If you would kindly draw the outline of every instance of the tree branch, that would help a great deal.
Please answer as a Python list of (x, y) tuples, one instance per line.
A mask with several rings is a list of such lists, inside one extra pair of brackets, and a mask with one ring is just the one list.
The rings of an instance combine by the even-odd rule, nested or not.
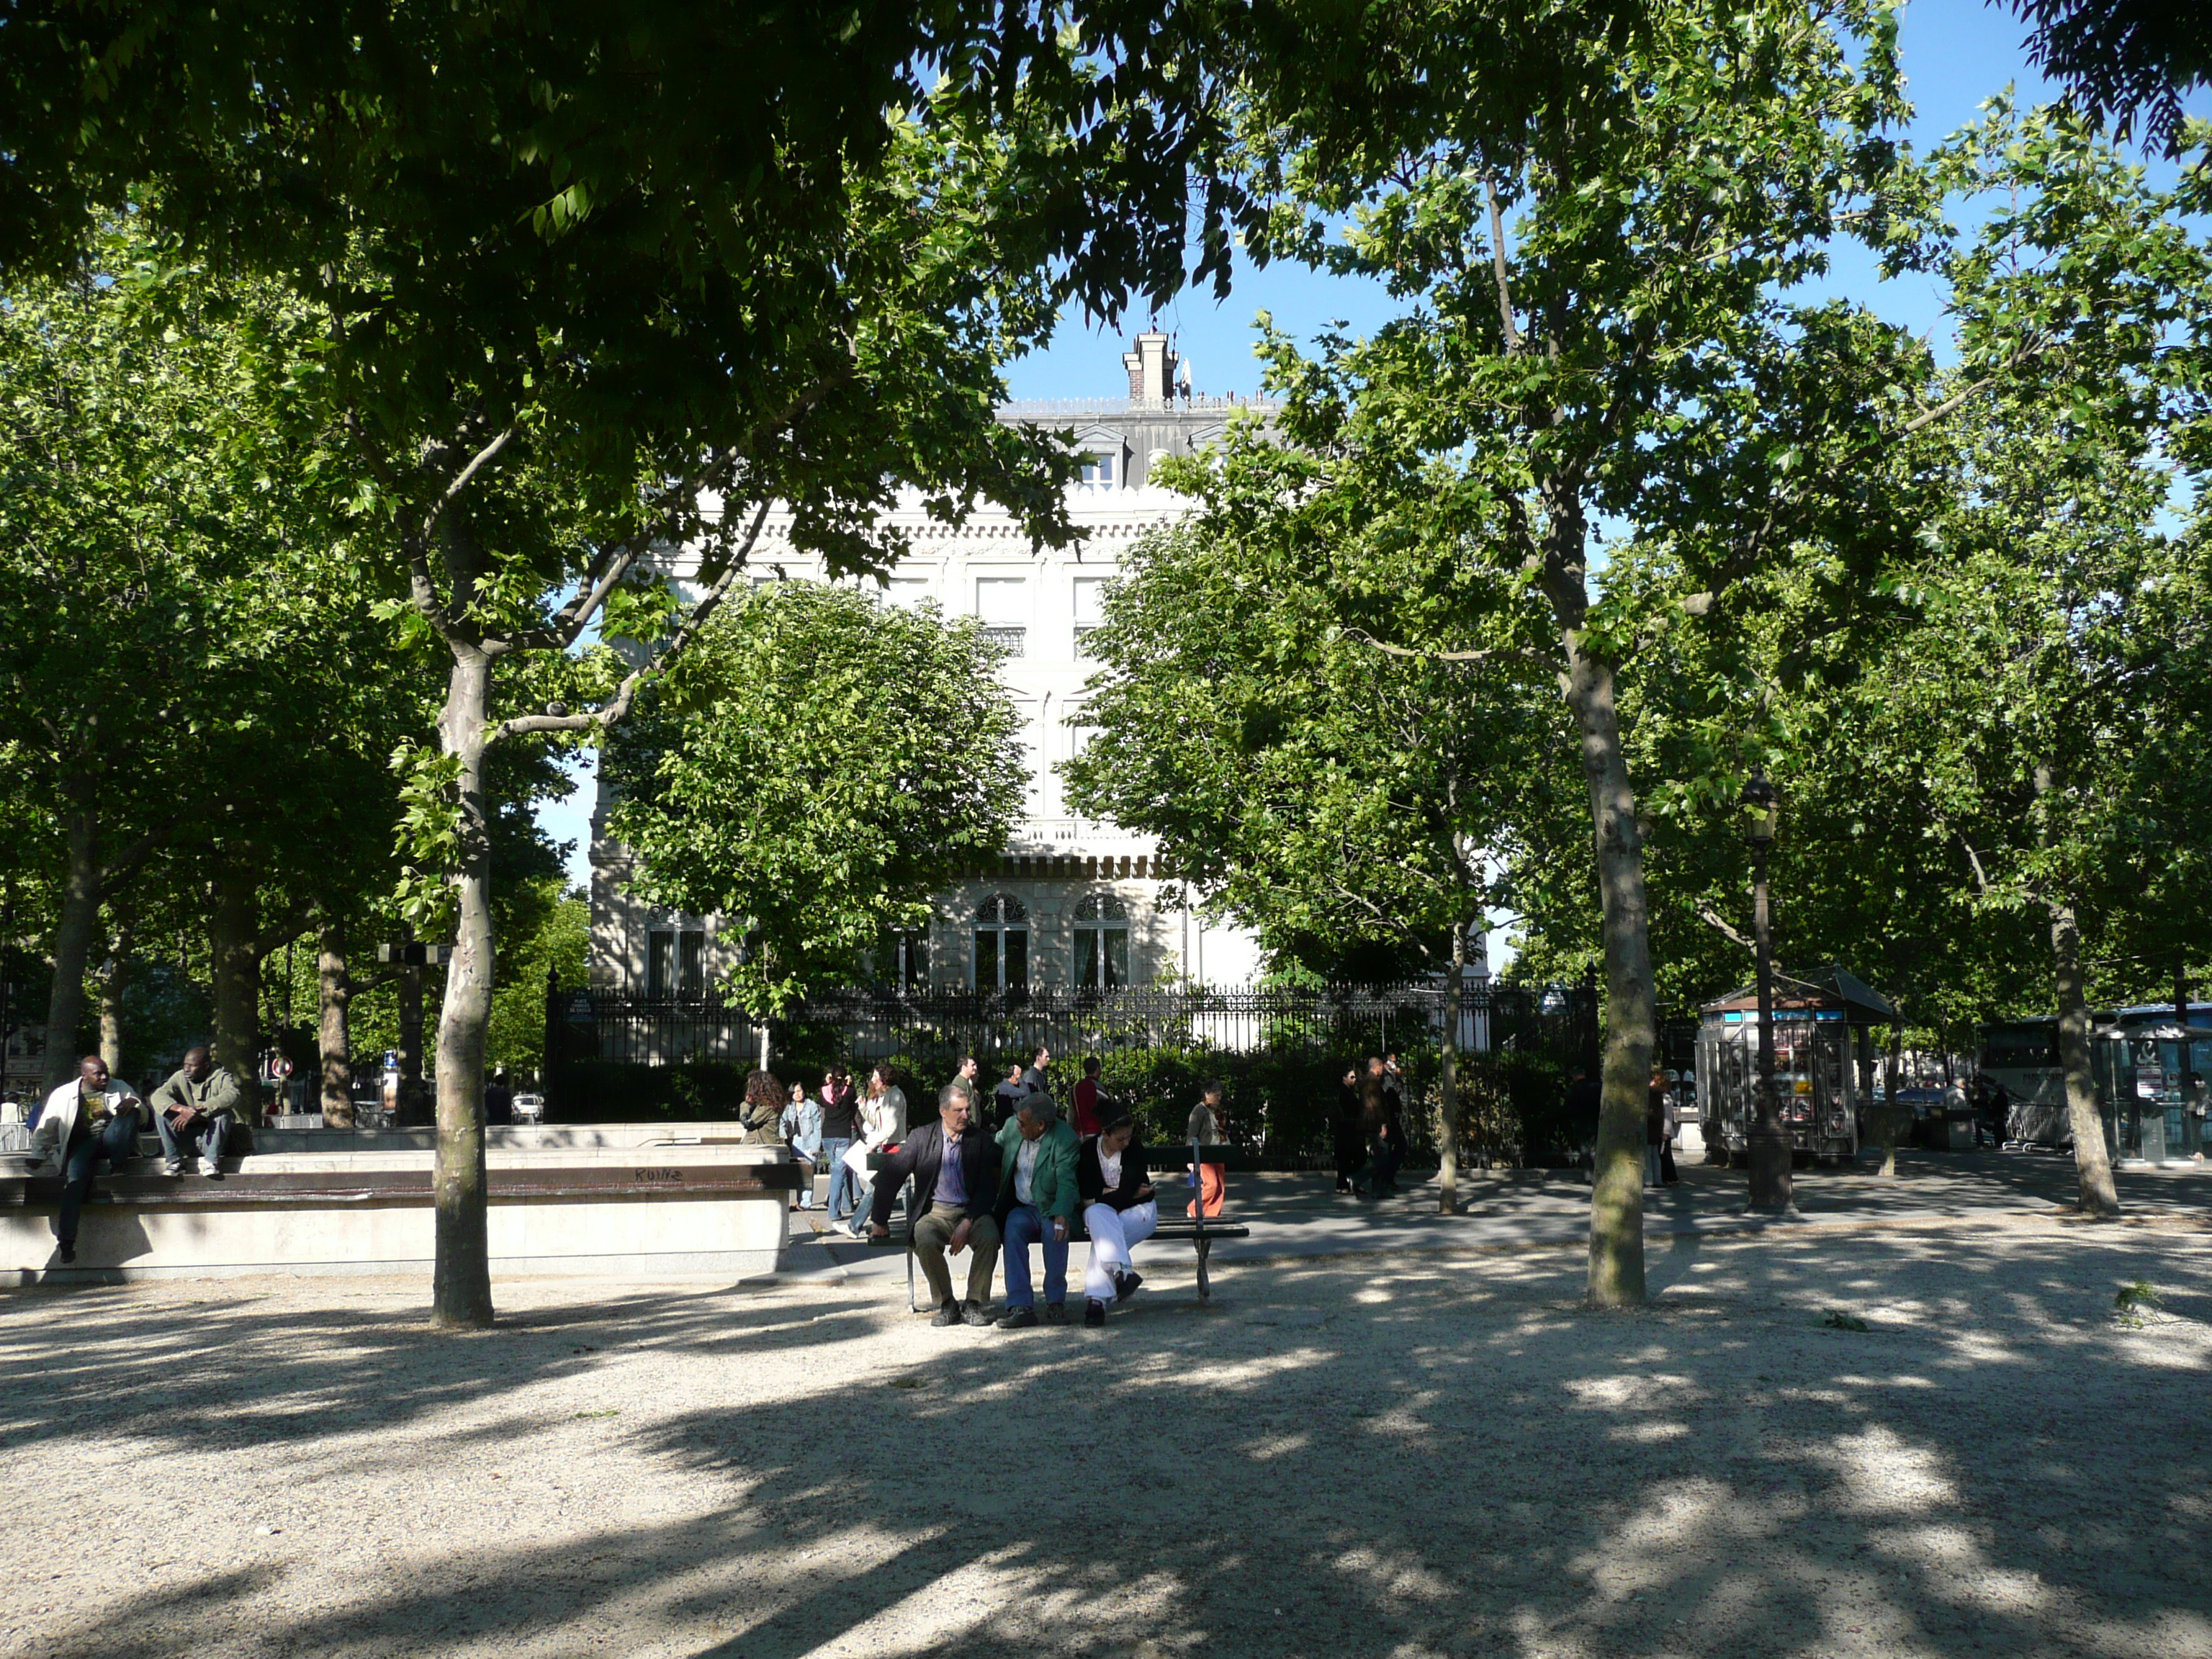
[(441, 517), (481, 470), (501, 453), (514, 435), (514, 428), (511, 424), (498, 433), (466, 463), (451, 481), (424, 520), (419, 533), (423, 539), (428, 539)]
[(1523, 348), (1523, 340), (1515, 319), (1504, 245), (1504, 236), (1502, 212), (1492, 175), (1486, 172), (1483, 185), (1490, 218), (1492, 263), (1504, 336), (1509, 356), (1520, 355)]
[(1696, 915), (1733, 944), (1744, 950), (1755, 951), (1755, 945), (1729, 924), (1708, 905), (1701, 904), (1697, 907)]
[(501, 723), (487, 737), (487, 746), (509, 737), (538, 733), (604, 730), (627, 717), (638, 690), (649, 677), (663, 672), (679, 656), (714, 613), (745, 567), (746, 558), (758, 538), (770, 507), (765, 500), (759, 505), (741, 544), (731, 556), (720, 577), (693, 608), (670, 643), (625, 678), (611, 699), (599, 710), (580, 714), (541, 714), (514, 717)]
[(1470, 664), (1498, 659), (1515, 659), (1549, 672), (1556, 672), (1558, 665), (1539, 653), (1525, 647), (1508, 646), (1461, 652), (1431, 651), (1398, 646), (1377, 640), (1362, 629), (1348, 629), (1341, 630), (1343, 637), (1395, 657), (1457, 664)]

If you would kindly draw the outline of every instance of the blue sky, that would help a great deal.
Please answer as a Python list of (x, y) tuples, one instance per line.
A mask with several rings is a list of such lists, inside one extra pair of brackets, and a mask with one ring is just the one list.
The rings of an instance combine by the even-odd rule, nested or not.
[[(1174, 335), (1202, 393), (1251, 395), (1259, 390), (1260, 366), (1252, 356), (1254, 316), (1263, 309), (1295, 337), (1306, 341), (1340, 319), (1354, 334), (1369, 331), (1390, 314), (1393, 304), (1379, 284), (1338, 278), (1279, 264), (1264, 270), (1240, 267), (1231, 297), (1217, 302), (1210, 292), (1189, 292), (1157, 314), (1157, 324)], [(2024, 48), (2026, 27), (2008, 9), (1970, 0), (1912, 0), (1902, 12), (1901, 49), (1917, 118), (1908, 135), (1923, 151), (1974, 118), (1981, 102), (2014, 82), (2023, 106), (2048, 98), (2053, 90), (2030, 68)], [(1119, 354), (1147, 319), (1137, 316), (1111, 331), (1093, 331), (1071, 320), (1047, 348), (1012, 364), (1008, 379), (1015, 398), (1115, 397), (1127, 391)], [(1940, 301), (1933, 281), (1924, 276), (1879, 283), (1869, 259), (1856, 247), (1839, 248), (1826, 290), (1861, 301), (1915, 331), (1941, 331)], [(580, 884), (588, 878), (585, 842), (593, 791), (587, 773), (575, 796), (540, 810), (539, 821), (556, 840), (571, 842), (568, 870)], [(2192, 112), (2212, 113), (2212, 95), (2201, 92), (2188, 100)]]

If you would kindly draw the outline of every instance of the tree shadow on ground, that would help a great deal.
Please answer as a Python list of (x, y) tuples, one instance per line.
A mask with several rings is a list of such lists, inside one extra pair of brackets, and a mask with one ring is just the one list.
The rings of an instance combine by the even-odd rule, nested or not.
[[(555, 1538), (505, 1523), (472, 1486), (437, 1501), (466, 1534), (445, 1558), (375, 1583), (333, 1584), (312, 1559), (283, 1571), (319, 1588), (304, 1607), (262, 1568), (206, 1578), (191, 1593), (119, 1582), (80, 1597), (49, 1651), (94, 1656), (258, 1651), (243, 1628), (321, 1654), (619, 1651), (781, 1659), (819, 1653), (1412, 1655), (2212, 1654), (2212, 1429), (2206, 1407), (2212, 1334), (2193, 1319), (2131, 1327), (2115, 1317), (2114, 1291), (2142, 1277), (2191, 1302), (2212, 1289), (2212, 1242), (2193, 1233), (2014, 1229), (1655, 1242), (1650, 1310), (1586, 1313), (1573, 1254), (1241, 1265), (1206, 1310), (1164, 1250), (1151, 1290), (1104, 1331), (919, 1332), (894, 1289), (645, 1293), (528, 1309), (487, 1337), (434, 1338), (408, 1312), (223, 1294), (147, 1319), (129, 1291), (13, 1302), (0, 1315), (0, 1437), (49, 1468), (106, 1448), (261, 1454), (337, 1479), (372, 1466), (422, 1470), (494, 1444), (511, 1480), (555, 1480), (577, 1457), (617, 1455), (666, 1497), (661, 1511), (568, 1518)], [(630, 1413), (602, 1438), (548, 1412), (588, 1386)]]

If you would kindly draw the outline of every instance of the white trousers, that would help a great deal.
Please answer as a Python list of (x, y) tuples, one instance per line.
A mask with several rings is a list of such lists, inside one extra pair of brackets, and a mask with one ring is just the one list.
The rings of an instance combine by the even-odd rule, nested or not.
[(1153, 1200), (1119, 1212), (1104, 1204), (1091, 1204), (1085, 1209), (1085, 1223), (1091, 1239), (1085, 1279), (1086, 1297), (1109, 1304), (1115, 1298), (1115, 1273), (1132, 1267), (1131, 1246), (1152, 1236), (1158, 1224), (1158, 1204)]

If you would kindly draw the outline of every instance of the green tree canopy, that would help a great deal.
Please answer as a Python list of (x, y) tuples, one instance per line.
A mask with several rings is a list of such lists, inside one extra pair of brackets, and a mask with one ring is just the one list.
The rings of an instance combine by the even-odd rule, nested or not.
[(994, 672), (997, 657), (971, 617), (946, 622), (933, 606), (903, 610), (848, 586), (778, 582), (760, 587), (721, 610), (608, 752), (602, 778), (617, 800), (608, 826), (637, 855), (641, 895), (692, 915), (720, 915), (743, 927), (749, 945), (724, 981), (734, 1002), (760, 1012), (778, 1012), (811, 989), (860, 981), (886, 933), (927, 928), (931, 893), (1004, 850), (1020, 797), (1005, 783), (1024, 769), (1016, 711)]

